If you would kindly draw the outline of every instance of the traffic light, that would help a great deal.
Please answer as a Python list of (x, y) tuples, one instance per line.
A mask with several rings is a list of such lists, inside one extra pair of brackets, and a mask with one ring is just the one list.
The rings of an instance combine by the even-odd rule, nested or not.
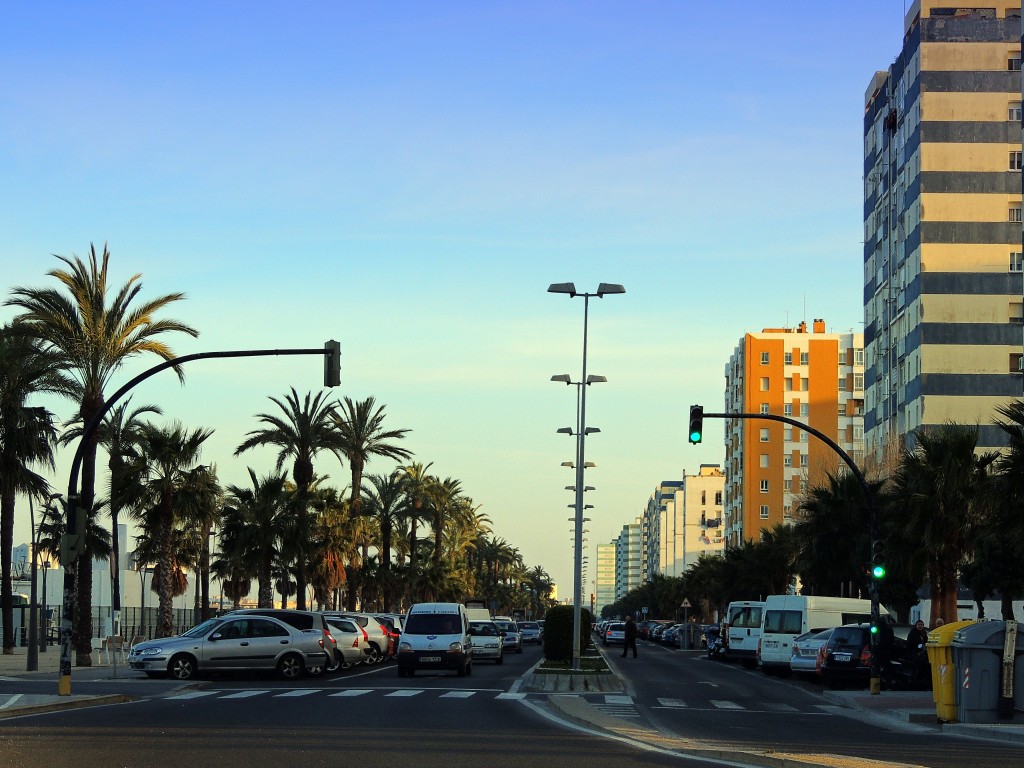
[(703, 421), (703, 407), (699, 405), (691, 405), (690, 407), (688, 439), (691, 444), (697, 444), (702, 441)]
[(86, 510), (80, 505), (80, 497), (72, 494), (66, 505), (66, 525), (65, 532), (60, 541), (60, 557), (62, 565), (73, 562), (79, 558), (85, 549), (86, 535), (88, 516)]
[(884, 543), (881, 539), (872, 541), (871, 562), (871, 576), (877, 580), (885, 579), (886, 573)]
[(340, 385), (340, 342), (331, 340), (325, 343), (324, 368), (324, 387), (332, 387)]

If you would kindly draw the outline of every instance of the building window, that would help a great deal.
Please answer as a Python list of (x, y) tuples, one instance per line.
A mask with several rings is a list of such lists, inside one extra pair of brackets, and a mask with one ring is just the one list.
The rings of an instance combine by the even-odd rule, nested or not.
[(769, 442), (769, 428), (760, 428), (760, 442), (764, 443)]
[(760, 454), (760, 468), (769, 468), (769, 454)]
[(1022, 101), (1016, 101), (1014, 102), (1009, 102), (1008, 111), (1008, 120), (1012, 122), (1022, 122)]
[(800, 413), (801, 417), (807, 417), (809, 414), (809, 403), (800, 403)]
[(760, 493), (769, 493), (769, 481), (764, 479), (760, 481)]
[(769, 519), (769, 505), (760, 505), (760, 519)]
[(837, 407), (838, 412), (838, 416), (847, 416), (847, 408), (846, 403), (839, 403)]
[[(792, 467), (792, 456), (789, 454), (785, 454), (783, 458), (783, 463), (784, 467)], [(787, 483), (790, 481), (786, 481)]]
[(785, 380), (785, 386), (784, 388), (786, 392), (792, 391), (793, 388), (791, 379), (787, 377)]
[(785, 353), (784, 354), (784, 364), (787, 365), (792, 365), (792, 354), (791, 352), (787, 352)]
[(792, 519), (792, 508), (789, 504), (784, 507), (784, 519)]
[(805, 366), (809, 364), (809, 352), (800, 352), (800, 365)]
[(1009, 170), (1014, 171), (1020, 171), (1024, 162), (1024, 152), (1020, 151), (1009, 151)]
[(768, 414), (769, 412), (769, 404), (767, 403), (761, 403), (760, 406), (760, 413), (763, 414)]
[(720, 491), (716, 491), (715, 498), (715, 503), (718, 507), (722, 505), (722, 492)]
[(1021, 71), (1021, 56), (1020, 52), (1009, 53), (1007, 69), (1009, 71)]
[(784, 406), (784, 416), (792, 417), (793, 411), (792, 404), (787, 402)]
[(808, 465), (808, 454), (802, 453), (800, 456), (800, 466), (805, 469)]
[(784, 427), (784, 441), (791, 442), (793, 438), (793, 427)]
[(838, 378), (838, 391), (846, 391), (846, 376), (842, 376)]
[[(760, 380), (760, 391), (768, 391), (769, 389), (770, 379), (767, 377), (761, 377)], [(1019, 214), (1019, 208), (1018, 211)]]
[(1013, 223), (1022, 223), (1022, 209), (1020, 203), (1015, 203), (1010, 205), (1008, 220)]
[(800, 442), (803, 443), (807, 443), (808, 441), (808, 432), (804, 431), (801, 431), (800, 436)]
[(854, 349), (854, 366), (862, 366), (864, 363), (864, 349)]
[(853, 426), (853, 440), (862, 440), (864, 437), (864, 433), (863, 426), (858, 424)]
[(863, 391), (864, 387), (864, 375), (860, 373), (855, 373), (853, 378), (854, 380), (854, 391)]
[(769, 365), (770, 356), (769, 352), (761, 352), (760, 365)]
[(809, 390), (809, 379), (805, 378), (801, 379), (801, 391), (805, 391), (805, 392)]
[(1009, 253), (1009, 272), (1019, 272), (1024, 271), (1024, 253), (1017, 251)]
[(1022, 363), (1023, 356), (1019, 353), (1011, 353), (1009, 356), (1009, 373), (1019, 373), (1023, 370)]

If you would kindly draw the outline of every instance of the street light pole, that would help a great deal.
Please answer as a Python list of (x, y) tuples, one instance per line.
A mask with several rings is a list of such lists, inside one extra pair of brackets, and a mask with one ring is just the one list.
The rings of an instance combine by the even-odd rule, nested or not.
[(584, 299), (584, 316), (581, 384), (579, 388), (579, 415), (577, 427), (577, 458), (576, 465), (575, 502), (574, 583), (573, 616), (572, 667), (573, 671), (580, 671), (581, 643), (582, 570), (584, 470), (585, 466), (586, 406), (587, 363), (589, 298), (595, 296), (602, 298), (607, 294), (618, 294), (625, 293), (624, 287), (618, 284), (600, 283), (595, 293), (578, 293), (573, 283), (559, 283), (549, 285), (548, 292), (566, 294), (571, 298), (581, 295)]

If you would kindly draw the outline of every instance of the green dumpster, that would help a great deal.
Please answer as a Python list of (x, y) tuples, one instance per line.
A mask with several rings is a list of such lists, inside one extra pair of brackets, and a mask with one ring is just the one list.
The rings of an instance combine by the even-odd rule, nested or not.
[(952, 642), (954, 634), (961, 629), (977, 622), (973, 620), (965, 620), (942, 625), (930, 631), (926, 648), (931, 669), (933, 698), (936, 708), (937, 719), (946, 722), (958, 722), (958, 690), (952, 652)]

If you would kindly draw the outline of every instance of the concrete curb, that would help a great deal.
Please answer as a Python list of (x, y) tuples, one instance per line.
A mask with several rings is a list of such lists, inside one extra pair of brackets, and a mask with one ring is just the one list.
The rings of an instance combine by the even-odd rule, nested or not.
[(111, 694), (98, 696), (64, 697), (56, 696), (46, 697), (53, 700), (32, 704), (24, 705), (7, 709), (0, 709), (0, 719), (6, 719), (28, 715), (106, 705), (136, 702), (137, 698), (122, 694)]

